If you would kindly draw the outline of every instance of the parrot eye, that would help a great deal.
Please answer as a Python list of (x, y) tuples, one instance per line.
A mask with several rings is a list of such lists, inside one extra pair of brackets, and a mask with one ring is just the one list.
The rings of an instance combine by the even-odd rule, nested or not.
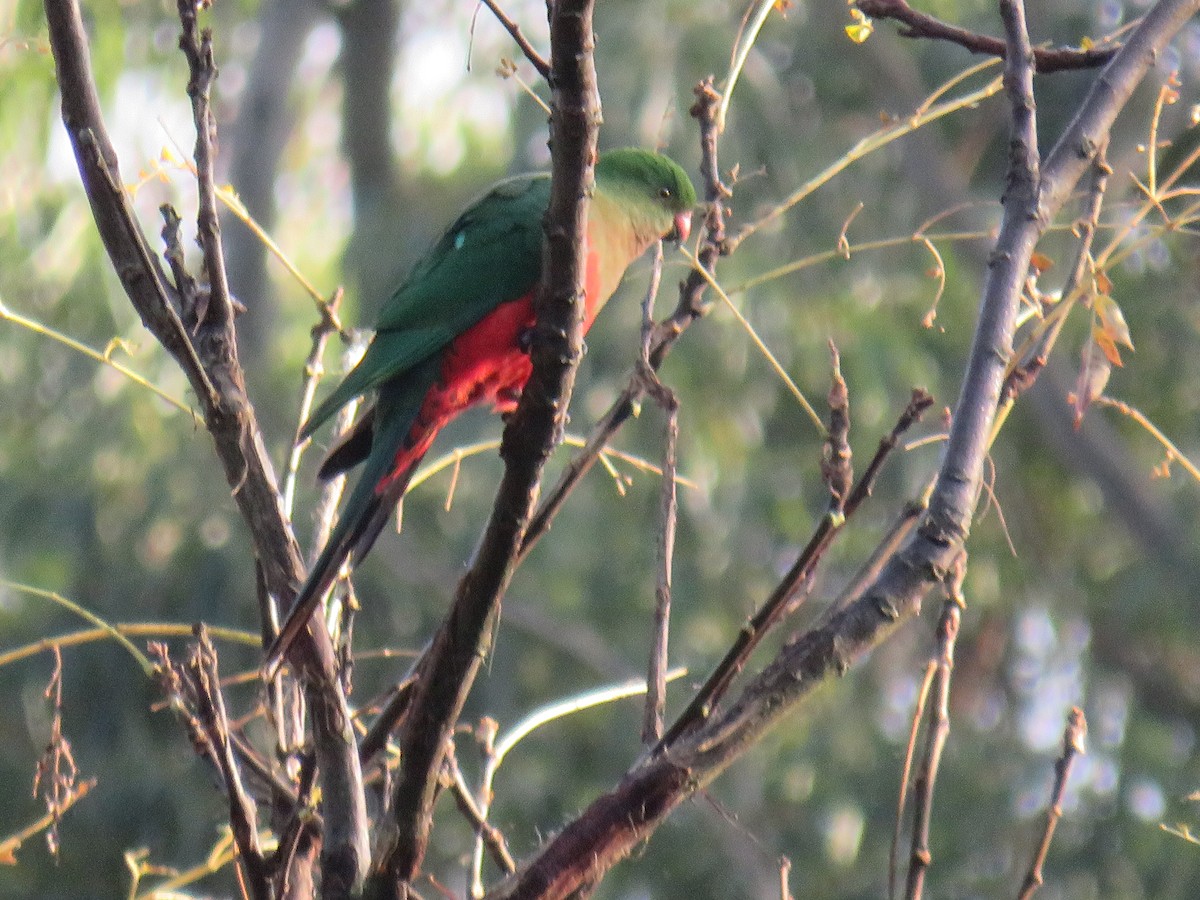
[(670, 188), (662, 187), (659, 192), (659, 196), (663, 199), (669, 199), (673, 196)]

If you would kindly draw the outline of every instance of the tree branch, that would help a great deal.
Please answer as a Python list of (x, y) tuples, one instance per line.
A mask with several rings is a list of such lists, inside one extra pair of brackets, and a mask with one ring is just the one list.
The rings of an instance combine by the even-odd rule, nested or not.
[[(248, 526), (267, 589), (278, 598), (290, 599), (305, 574), (299, 549), (282, 510), (273, 468), (245, 388), (237, 353), (232, 311), (198, 317), (193, 337), (183, 326), (177, 295), (167, 293), (166, 278), (131, 211), (121, 181), (117, 159), (103, 121), (79, 9), (75, 0), (44, 0), (62, 100), (62, 115), (100, 236), (127, 293), (147, 328), (178, 362), (195, 390), (235, 502)], [(301, 662), (314, 724), (314, 744), (321, 769), (326, 823), (323, 855), (327, 891), (334, 895), (339, 882), (351, 886), (360, 881), (368, 861), (365, 802), (347, 706), (336, 676), (332, 644), (322, 625), (310, 631), (294, 657)], [(206, 272), (219, 272), (219, 266), (206, 258)]]
[(543, 282), (536, 301), (537, 323), (532, 355), (534, 370), (505, 433), (500, 453), (506, 465), (491, 517), (471, 567), (458, 586), (453, 605), (432, 641), (401, 736), (402, 759), (392, 803), (399, 838), (386, 861), (388, 890), (399, 889), (417, 874), (427, 845), (437, 781), (448, 740), (483, 658), (488, 652), (490, 631), (514, 568), (537, 496), (543, 465), (560, 438), (578, 362), (582, 354), (582, 306), (584, 271), (584, 237), (601, 110), (593, 61), (592, 0), (562, 1), (552, 7), (550, 23), (552, 58), (551, 197), (545, 220)]
[[(941, 40), (956, 44), (974, 53), (1004, 58), (1006, 53), (1005, 41), (991, 36), (978, 34), (947, 23), (914, 9), (904, 0), (856, 0), (855, 6), (866, 15), (879, 19), (890, 19), (901, 23), (900, 35), (907, 38)], [(1107, 63), (1119, 49), (1120, 44), (1099, 48), (1080, 49), (1064, 48), (1035, 48), (1034, 53), (1036, 71), (1040, 74), (1099, 67)]]
[(1062, 802), (1074, 760), (1085, 752), (1087, 725), (1083, 710), (1074, 706), (1069, 713), (1063, 737), (1063, 749), (1054, 766), (1055, 777), (1045, 826), (1018, 895), (1018, 900), (1030, 900), (1044, 881), (1042, 870), (1058, 822), (1062, 816)]
[(908, 873), (905, 900), (918, 900), (923, 894), (925, 878), (932, 861), (930, 846), (930, 827), (933, 820), (933, 796), (942, 756), (950, 731), (949, 703), (950, 685), (954, 662), (954, 653), (965, 603), (960, 589), (965, 573), (964, 555), (949, 588), (937, 629), (937, 649), (931, 662), (935, 668), (924, 750), (913, 791), (915, 798)]

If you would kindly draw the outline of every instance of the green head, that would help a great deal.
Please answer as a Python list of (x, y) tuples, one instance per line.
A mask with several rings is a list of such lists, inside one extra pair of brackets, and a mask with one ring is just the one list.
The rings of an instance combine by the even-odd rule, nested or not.
[(666, 156), (637, 148), (622, 148), (601, 153), (595, 167), (595, 173), (598, 189), (610, 198), (638, 210), (639, 218), (645, 218), (656, 232), (655, 238), (668, 235), (684, 241), (690, 232), (691, 212), (698, 202), (695, 189), (687, 174), (678, 164)]

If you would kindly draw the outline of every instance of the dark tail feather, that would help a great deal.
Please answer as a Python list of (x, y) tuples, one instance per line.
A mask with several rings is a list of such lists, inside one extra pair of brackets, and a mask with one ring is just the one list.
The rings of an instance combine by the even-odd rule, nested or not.
[(346, 472), (369, 457), (373, 444), (374, 435), (375, 407), (372, 406), (365, 410), (354, 424), (327, 453), (318, 470), (318, 478), (324, 482)]

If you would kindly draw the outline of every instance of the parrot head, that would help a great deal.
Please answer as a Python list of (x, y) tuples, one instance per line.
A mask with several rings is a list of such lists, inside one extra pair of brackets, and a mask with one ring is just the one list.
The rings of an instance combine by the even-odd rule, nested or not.
[(682, 242), (687, 239), (690, 232), (692, 210), (697, 204), (696, 191), (686, 172), (674, 161), (663, 155), (636, 148), (624, 148), (601, 153), (595, 167), (595, 173), (598, 185), (605, 194), (615, 198), (635, 209), (655, 239), (662, 237)]

